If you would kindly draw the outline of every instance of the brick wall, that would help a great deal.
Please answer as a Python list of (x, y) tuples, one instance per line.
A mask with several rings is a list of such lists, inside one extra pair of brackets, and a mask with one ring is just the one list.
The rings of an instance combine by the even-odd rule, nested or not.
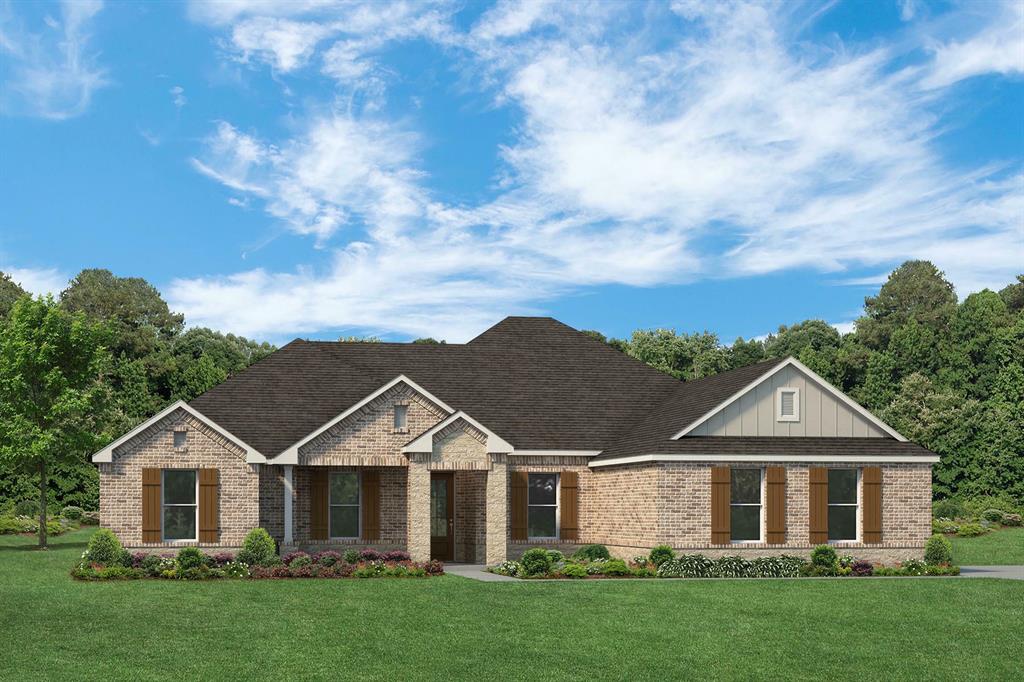
[[(247, 532), (259, 524), (259, 498), (260, 478), (257, 465), (246, 464), (243, 450), (183, 410), (177, 410), (148, 428), (113, 452), (112, 462), (99, 464), (100, 486), (100, 515), (101, 525), (112, 530), (126, 547), (142, 547), (142, 468), (215, 468), (219, 470), (219, 523), (221, 530), (218, 543), (176, 542), (144, 545), (149, 548), (178, 547), (191, 544), (206, 547), (231, 548), (239, 547)], [(186, 431), (186, 446), (177, 450), (174, 446), (174, 431)]]
[(455, 471), (454, 476), (455, 506), (455, 561), (471, 563), (484, 563), (486, 546), (486, 472), (476, 471)]

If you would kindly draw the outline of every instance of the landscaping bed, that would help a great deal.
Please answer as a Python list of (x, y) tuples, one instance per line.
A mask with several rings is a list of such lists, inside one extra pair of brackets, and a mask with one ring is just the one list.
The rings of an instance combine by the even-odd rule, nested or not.
[[(22, 502), (13, 507), (9, 507), (0, 513), (0, 535), (7, 534), (16, 534), (33, 535), (39, 533), (39, 514), (38, 507), (35, 502)], [(84, 525), (98, 525), (99, 521), (98, 511), (85, 511), (76, 506), (67, 506), (62, 509), (60, 516), (47, 516), (47, 536), (57, 536), (72, 530), (76, 530)]]
[(924, 561), (910, 559), (895, 566), (886, 566), (850, 556), (840, 556), (829, 544), (815, 547), (809, 559), (787, 555), (761, 557), (750, 560), (737, 556), (724, 556), (713, 559), (700, 554), (677, 555), (669, 546), (654, 547), (649, 555), (635, 557), (630, 561), (612, 558), (604, 545), (586, 545), (567, 558), (560, 551), (537, 548), (526, 551), (520, 561), (507, 561), (487, 569), (496, 574), (525, 579), (608, 579), (631, 578), (765, 578), (905, 576), (940, 576), (959, 575), (959, 568), (951, 564), (952, 548), (948, 539), (938, 534), (928, 541)]
[(261, 528), (249, 533), (240, 552), (236, 555), (228, 553), (207, 554), (195, 547), (184, 547), (175, 554), (130, 553), (122, 547), (116, 536), (108, 530), (100, 529), (91, 538), (79, 561), (71, 570), (71, 577), (80, 580), (125, 580), (148, 579), (184, 580), (321, 578), (412, 578), (442, 575), (444, 571), (441, 561), (413, 562), (405, 551), (379, 552), (373, 549), (349, 550), (343, 554), (333, 551), (325, 551), (310, 555), (304, 552), (293, 552), (279, 559), (273, 539)]

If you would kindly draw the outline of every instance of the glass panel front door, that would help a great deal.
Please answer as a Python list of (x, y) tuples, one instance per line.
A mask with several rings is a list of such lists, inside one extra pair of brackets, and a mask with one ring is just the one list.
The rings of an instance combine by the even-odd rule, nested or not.
[(431, 478), (430, 522), (431, 528), (431, 558), (451, 562), (454, 558), (454, 540), (452, 536), (454, 527), (453, 502), (453, 489), (454, 475), (449, 473), (433, 473)]

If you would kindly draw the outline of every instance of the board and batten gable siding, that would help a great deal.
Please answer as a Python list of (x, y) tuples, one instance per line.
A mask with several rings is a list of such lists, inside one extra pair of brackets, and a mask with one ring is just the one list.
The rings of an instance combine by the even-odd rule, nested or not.
[[(814, 380), (794, 366), (787, 366), (766, 379), (687, 434), (694, 436), (868, 437), (884, 438), (889, 436)], [(783, 387), (799, 389), (799, 421), (777, 421), (776, 390)]]

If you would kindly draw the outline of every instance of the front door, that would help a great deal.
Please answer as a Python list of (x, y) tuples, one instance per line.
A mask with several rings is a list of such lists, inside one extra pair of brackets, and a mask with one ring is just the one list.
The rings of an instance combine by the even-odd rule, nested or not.
[(454, 473), (431, 473), (431, 501), (430, 505), (431, 537), (431, 558), (446, 561), (453, 561), (455, 545), (454, 540), (454, 502), (453, 495)]

